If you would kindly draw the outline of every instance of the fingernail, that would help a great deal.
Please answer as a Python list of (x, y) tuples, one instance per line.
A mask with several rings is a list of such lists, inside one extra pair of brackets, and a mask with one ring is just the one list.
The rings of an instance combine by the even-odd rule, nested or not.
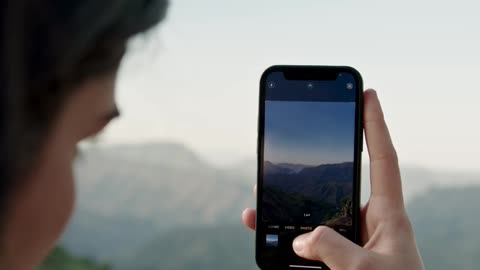
[(296, 251), (294, 252), (301, 253), (303, 251), (305, 244), (306, 237), (305, 235), (301, 235), (294, 239), (293, 244), (293, 249)]
[(365, 91), (367, 91), (371, 93), (376, 96), (377, 96), (377, 91), (375, 89), (371, 88), (370, 88)]

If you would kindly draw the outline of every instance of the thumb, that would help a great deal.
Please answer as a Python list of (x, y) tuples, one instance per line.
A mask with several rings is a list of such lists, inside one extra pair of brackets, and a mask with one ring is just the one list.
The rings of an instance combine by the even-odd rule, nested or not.
[(320, 226), (313, 231), (309, 233), (298, 236), (293, 243), (293, 248), (297, 255), (306, 259), (320, 261), (324, 263), (333, 270), (357, 269), (356, 266), (363, 263), (364, 259), (367, 258), (368, 252), (330, 228), (324, 226)]

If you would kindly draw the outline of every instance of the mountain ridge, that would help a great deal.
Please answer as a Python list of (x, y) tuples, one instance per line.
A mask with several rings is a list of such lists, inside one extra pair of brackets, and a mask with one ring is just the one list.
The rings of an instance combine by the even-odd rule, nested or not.
[[(170, 153), (167, 155), (154, 153), (168, 148), (156, 147), (146, 147), (131, 150), (137, 154), (129, 156), (129, 151), (122, 152), (122, 146), (115, 146), (117, 150), (111, 152), (103, 147), (88, 148), (76, 167), (78, 194), (77, 211), (62, 241), (72, 253), (108, 262), (119, 262), (119, 258), (134, 253), (152, 241), (166, 233), (179, 234), (184, 230), (191, 230), (193, 234), (207, 231), (194, 231), (198, 227), (213, 227), (221, 225), (240, 223), (240, 214), (244, 207), (253, 207), (255, 203), (251, 188), (256, 183), (256, 160), (245, 161), (227, 168), (210, 165), (192, 151), (201, 161), (197, 162), (187, 154), (184, 159), (181, 154)], [(460, 174), (424, 169), (420, 167), (402, 167), (403, 187), (407, 204), (419, 195), (426, 196), (437, 183), (452, 185), (468, 185), (480, 179), (480, 174)], [(363, 181), (362, 192), (364, 200), (368, 197), (369, 171), (366, 164), (363, 168)], [(153, 151), (149, 155), (151, 159), (144, 163), (141, 157), (147, 151)], [(228, 241), (244, 241), (243, 237), (233, 238)], [(190, 162), (207, 165), (188, 166)], [(194, 262), (196, 257), (192, 255), (187, 259)], [(177, 258), (158, 257), (164, 260)], [(215, 253), (215, 247), (209, 251)], [(164, 269), (160, 267), (150, 269)]]

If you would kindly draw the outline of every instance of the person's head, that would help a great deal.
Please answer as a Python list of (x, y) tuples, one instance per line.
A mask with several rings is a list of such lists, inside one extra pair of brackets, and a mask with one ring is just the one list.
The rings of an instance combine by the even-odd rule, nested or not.
[(69, 1), (36, 0), (5, 0), (0, 5), (0, 78), (1, 102), (0, 129), (0, 268), (14, 265), (18, 269), (29, 269), (37, 265), (53, 246), (61, 233), (73, 209), (74, 193), (72, 166), (76, 151), (76, 146), (79, 142), (100, 132), (118, 113), (114, 98), (114, 83), (117, 69), (126, 48), (127, 40), (132, 36), (148, 29), (164, 18), (167, 7), (167, 0), (95, 0)]

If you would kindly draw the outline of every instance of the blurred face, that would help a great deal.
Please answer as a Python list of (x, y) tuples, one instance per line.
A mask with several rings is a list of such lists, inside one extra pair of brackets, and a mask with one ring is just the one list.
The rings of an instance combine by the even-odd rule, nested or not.
[(67, 98), (61, 111), (54, 123), (48, 137), (43, 146), (31, 172), (25, 179), (21, 179), (22, 184), (14, 192), (6, 218), (5, 237), (7, 254), (4, 254), (5, 260), (12, 260), (8, 264), (16, 269), (33, 269), (48, 253), (60, 236), (72, 212), (74, 204), (75, 193), (72, 164), (75, 159), (77, 143), (102, 131), (111, 120), (119, 114), (114, 99), (114, 83), (115, 75), (105, 77), (92, 79), (83, 83)]

